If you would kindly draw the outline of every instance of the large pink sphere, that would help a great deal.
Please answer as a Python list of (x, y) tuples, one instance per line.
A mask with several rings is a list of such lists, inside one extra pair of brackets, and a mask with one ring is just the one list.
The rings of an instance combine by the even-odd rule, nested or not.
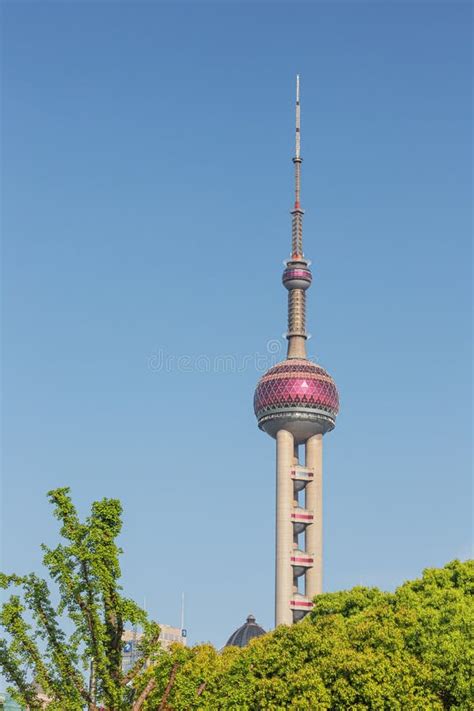
[(254, 408), (259, 427), (275, 438), (279, 429), (285, 429), (293, 434), (298, 443), (315, 434), (322, 434), (334, 428), (335, 420), (339, 410), (339, 399), (337, 389), (333, 379), (323, 368), (305, 359), (288, 359), (269, 369), (261, 378), (256, 389), (254, 399)]

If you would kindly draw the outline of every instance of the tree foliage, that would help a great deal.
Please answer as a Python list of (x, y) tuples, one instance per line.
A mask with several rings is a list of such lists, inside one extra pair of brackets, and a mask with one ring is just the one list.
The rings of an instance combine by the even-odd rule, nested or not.
[[(91, 513), (84, 522), (80, 521), (67, 488), (59, 488), (48, 493), (55, 515), (60, 522), (62, 542), (53, 549), (43, 545), (43, 561), (51, 579), (56, 585), (57, 604), (53, 604), (48, 583), (34, 574), (22, 575), (0, 575), (0, 586), (17, 589), (5, 603), (0, 613), (0, 623), (6, 631), (10, 641), (0, 639), (0, 664), (7, 679), (13, 686), (10, 690), (14, 699), (33, 710), (43, 708), (39, 695), (39, 689), (50, 701), (47, 708), (53, 711), (77, 711), (87, 708), (94, 711), (101, 705), (111, 711), (133, 708), (137, 688), (146, 672), (141, 662), (126, 676), (122, 673), (122, 635), (126, 624), (139, 625), (145, 630), (141, 643), (143, 658), (154, 664), (162, 653), (158, 625), (149, 620), (145, 612), (132, 601), (123, 596), (119, 585), (120, 573), (119, 556), (121, 552), (115, 541), (121, 530), (121, 506), (119, 500), (107, 499), (93, 503)], [(64, 627), (73, 629), (70, 634), (65, 634)]]
[(357, 587), (351, 590), (317, 596), (311, 616), (302, 622), (289, 628), (279, 627), (275, 631), (253, 641), (244, 649), (228, 648), (219, 653), (208, 645), (173, 652), (167, 661), (167, 670), (156, 671), (156, 689), (144, 708), (148, 711), (154, 709), (174, 664), (179, 665), (168, 700), (169, 708), (178, 711), (194, 709), (253, 711), (257, 709), (315, 711), (334, 709), (405, 711), (453, 709), (466, 710), (474, 708), (474, 697), (471, 675), (474, 660), (472, 642), (474, 569), (473, 562), (453, 561), (444, 568), (425, 570), (422, 579), (406, 583), (394, 593), (385, 593), (375, 588)]

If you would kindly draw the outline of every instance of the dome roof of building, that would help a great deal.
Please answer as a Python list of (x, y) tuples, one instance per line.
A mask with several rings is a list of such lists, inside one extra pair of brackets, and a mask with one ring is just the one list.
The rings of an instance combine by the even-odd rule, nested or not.
[(278, 429), (295, 429), (295, 436), (299, 437), (299, 429), (303, 438), (312, 434), (321, 433), (333, 429), (339, 408), (339, 397), (335, 382), (325, 369), (309, 360), (301, 358), (291, 358), (281, 362), (271, 368), (262, 376), (255, 391), (254, 408), (260, 427), (274, 437)]
[(265, 631), (261, 626), (256, 623), (256, 619), (252, 614), (247, 617), (246, 623), (237, 629), (229, 638), (225, 646), (232, 646), (243, 647), (247, 645), (251, 639), (264, 635)]

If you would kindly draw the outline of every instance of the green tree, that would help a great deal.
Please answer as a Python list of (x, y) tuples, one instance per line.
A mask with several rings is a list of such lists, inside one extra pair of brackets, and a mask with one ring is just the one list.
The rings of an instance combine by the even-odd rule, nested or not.
[[(229, 648), (220, 653), (207, 645), (184, 650), (174, 650), (168, 659), (166, 669), (159, 666), (148, 671), (156, 685), (144, 708), (149, 711), (159, 708), (159, 701), (167, 688), (167, 708), (177, 711), (187, 711), (192, 709), (250, 711), (267, 710), (326, 711), (340, 709), (394, 711), (440, 711), (446, 709), (466, 711), (474, 708), (474, 695), (470, 679), (474, 660), (472, 649), (474, 565), (472, 561), (464, 562), (454, 561), (441, 569), (427, 569), (420, 580), (405, 583), (394, 593), (385, 593), (375, 588), (357, 587), (351, 590), (319, 595), (309, 618), (291, 627), (282, 626), (270, 633), (252, 641), (245, 649)], [(171, 670), (175, 670), (171, 687), (169, 683)]]
[(444, 708), (463, 709), (474, 709), (474, 687), (473, 680), (474, 658), (474, 561), (461, 562), (456, 560), (439, 569), (426, 569), (421, 579), (407, 582), (396, 591), (393, 602), (399, 625), (403, 631), (405, 645), (412, 655), (430, 670), (430, 687), (441, 701)]
[(61, 522), (62, 543), (51, 549), (43, 545), (43, 561), (50, 578), (56, 585), (58, 603), (53, 604), (48, 583), (36, 575), (0, 575), (0, 583), (3, 588), (16, 588), (0, 611), (0, 623), (7, 632), (7, 639), (0, 640), (0, 664), (7, 679), (13, 685), (10, 692), (16, 700), (34, 710), (42, 708), (38, 688), (49, 699), (48, 708), (52, 711), (78, 711), (85, 708), (95, 711), (101, 706), (111, 711), (126, 709), (140, 710), (153, 690), (154, 683), (144, 690), (142, 682), (147, 673), (141, 661), (126, 676), (122, 672), (122, 635), (126, 624), (141, 625), (144, 634), (140, 642), (142, 658), (153, 664), (164, 656), (159, 640), (159, 626), (136, 604), (122, 595), (119, 583), (120, 575), (119, 557), (122, 552), (115, 541), (121, 530), (121, 506), (119, 501), (110, 499), (94, 502), (90, 514), (84, 522), (80, 520), (66, 487), (51, 491), (48, 495), (56, 517)]

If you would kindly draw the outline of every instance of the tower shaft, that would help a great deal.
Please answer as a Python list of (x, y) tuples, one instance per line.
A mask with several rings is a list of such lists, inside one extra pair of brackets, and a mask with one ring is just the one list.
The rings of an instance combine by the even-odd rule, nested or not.
[(323, 449), (323, 440), (322, 435), (314, 435), (307, 440), (305, 446), (305, 464), (313, 473), (313, 481), (307, 485), (305, 492), (305, 508), (313, 513), (313, 522), (306, 530), (305, 548), (314, 554), (314, 564), (306, 573), (306, 584), (305, 595), (311, 599), (322, 592), (323, 552), (323, 508), (322, 503), (323, 463), (322, 459)]
[(288, 343), (287, 358), (306, 358), (306, 295), (304, 289), (292, 289), (288, 294)]
[(291, 258), (287, 261), (283, 281), (288, 291), (288, 358), (306, 358), (306, 341), (307, 337), (305, 320), (306, 312), (306, 290), (311, 284), (311, 274), (308, 261), (304, 258), (303, 245), (303, 218), (304, 212), (301, 206), (301, 134), (299, 74), (296, 81), (295, 143), (295, 154), (293, 158), (294, 168), (294, 192), (295, 196), (294, 205), (291, 211), (292, 223)]
[(289, 625), (305, 616), (312, 607), (312, 598), (322, 592), (322, 569), (323, 565), (322, 544), (322, 434), (315, 435), (307, 439), (304, 444), (305, 452), (305, 462), (301, 465), (298, 459), (298, 450), (293, 435), (282, 428), (276, 435), (276, 545), (275, 568), (275, 625), (285, 624)]
[(275, 623), (291, 625), (293, 618), (290, 603), (293, 591), (293, 573), (291, 563), (291, 555), (293, 548), (293, 525), (291, 519), (291, 513), (293, 505), (293, 482), (289, 473), (293, 465), (294, 449), (294, 440), (292, 434), (284, 430), (280, 430), (277, 434), (276, 441), (276, 544), (275, 571)]

